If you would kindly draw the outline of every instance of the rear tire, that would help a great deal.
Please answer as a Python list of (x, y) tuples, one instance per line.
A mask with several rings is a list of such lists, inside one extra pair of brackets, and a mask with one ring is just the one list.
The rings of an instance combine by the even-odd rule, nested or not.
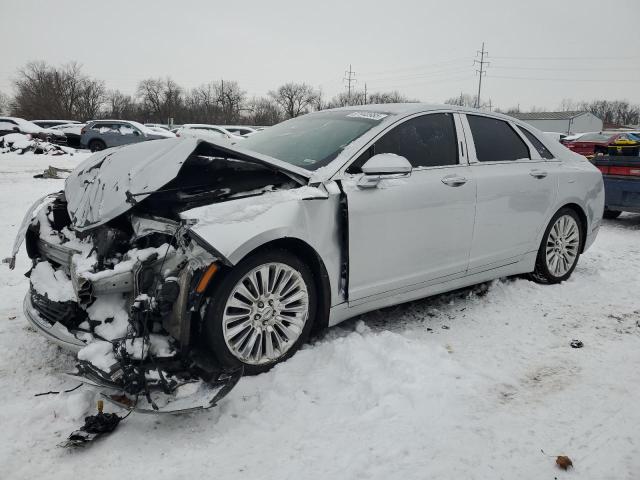
[(104, 141), (100, 140), (91, 140), (88, 145), (89, 148), (91, 152), (95, 152), (100, 151), (106, 149), (106, 145)]
[(245, 374), (252, 375), (267, 371), (275, 365), (291, 357), (307, 339), (315, 320), (318, 297), (311, 269), (298, 257), (284, 249), (272, 249), (251, 255), (223, 274), (211, 294), (211, 301), (205, 319), (205, 340), (220, 363), (226, 367), (243, 366)]
[(583, 245), (583, 226), (577, 213), (571, 208), (563, 207), (554, 215), (546, 229), (537, 255), (535, 269), (529, 276), (534, 282), (546, 284), (554, 284), (562, 282), (570, 277), (577, 264)]
[(616, 210), (611, 210), (605, 209), (603, 213), (603, 218), (606, 219), (614, 219), (618, 218), (621, 214), (623, 212)]

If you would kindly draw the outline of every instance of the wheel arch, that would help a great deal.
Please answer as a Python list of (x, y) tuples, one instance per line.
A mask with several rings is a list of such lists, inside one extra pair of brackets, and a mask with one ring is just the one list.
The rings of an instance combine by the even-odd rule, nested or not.
[(315, 283), (316, 290), (318, 298), (315, 318), (316, 320), (311, 333), (317, 333), (328, 327), (329, 313), (331, 302), (331, 290), (328, 272), (324, 263), (321, 257), (315, 249), (305, 241), (295, 237), (284, 237), (269, 241), (258, 246), (246, 254), (243, 258), (259, 253), (262, 251), (279, 248), (289, 251), (297, 256), (306, 263), (311, 268)]
[(556, 210), (556, 213), (563, 208), (567, 208), (573, 210), (578, 216), (580, 220), (582, 228), (581, 237), (581, 249), (580, 253), (583, 253), (586, 242), (587, 233), (588, 229), (588, 221), (587, 216), (584, 210), (581, 206), (576, 203), (566, 203)]

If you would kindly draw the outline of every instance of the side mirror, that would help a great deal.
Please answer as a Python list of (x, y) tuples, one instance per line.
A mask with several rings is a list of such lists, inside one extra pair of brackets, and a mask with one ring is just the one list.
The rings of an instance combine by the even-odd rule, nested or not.
[(133, 130), (133, 134), (136, 136), (140, 136), (141, 133), (137, 130)]
[(405, 157), (390, 153), (384, 153), (375, 155), (365, 162), (361, 169), (364, 174), (357, 185), (362, 188), (371, 188), (376, 186), (383, 178), (395, 178), (408, 175), (412, 172), (412, 167), (410, 163)]

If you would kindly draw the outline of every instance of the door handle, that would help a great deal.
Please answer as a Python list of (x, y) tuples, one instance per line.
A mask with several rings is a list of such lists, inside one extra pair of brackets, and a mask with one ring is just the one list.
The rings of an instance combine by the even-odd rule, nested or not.
[(464, 185), (468, 180), (464, 177), (456, 175), (448, 175), (450, 176), (446, 176), (441, 179), (442, 183), (449, 186), (456, 187)]
[(540, 179), (544, 178), (549, 174), (545, 171), (536, 169), (534, 169), (529, 172), (529, 174), (532, 176), (538, 179)]

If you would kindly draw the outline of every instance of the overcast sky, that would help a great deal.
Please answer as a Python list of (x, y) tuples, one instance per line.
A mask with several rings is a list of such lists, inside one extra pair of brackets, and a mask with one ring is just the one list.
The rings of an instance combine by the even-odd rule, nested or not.
[(557, 107), (562, 99), (590, 100), (598, 98), (625, 99), (640, 104), (640, 0), (610, 0), (460, 1), (448, 0), (339, 1), (270, 0), (254, 1), (146, 0), (60, 0), (56, 1), (0, 0), (0, 91), (11, 94), (11, 82), (16, 70), (30, 60), (44, 60), (54, 65), (77, 60), (87, 74), (104, 80), (108, 87), (134, 94), (139, 79), (169, 75), (187, 89), (215, 79), (237, 80), (249, 95), (261, 95), (287, 81), (305, 81), (330, 96), (344, 89), (343, 75), (351, 63), (360, 89), (366, 84), (369, 91), (396, 89), (409, 96), (428, 102), (441, 102), (462, 92), (475, 93), (478, 80), (472, 61), (484, 40), (491, 64), (483, 81), (483, 100), (491, 99), (494, 106)]

